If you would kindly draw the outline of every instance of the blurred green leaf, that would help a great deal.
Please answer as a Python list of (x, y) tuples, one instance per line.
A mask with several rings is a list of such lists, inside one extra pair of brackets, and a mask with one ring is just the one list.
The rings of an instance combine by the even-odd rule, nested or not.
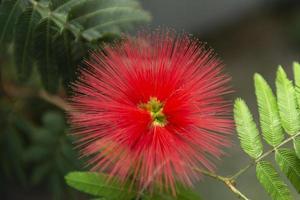
[(108, 180), (108, 175), (102, 173), (88, 172), (69, 172), (65, 177), (65, 179), (68, 185), (82, 192), (84, 192), (91, 195), (103, 197), (106, 199), (110, 200), (127, 199), (129, 200), (135, 196), (135, 193), (129, 189), (129, 187), (120, 183), (115, 179)]
[(299, 194), (300, 192), (300, 161), (297, 157), (294, 151), (289, 149), (278, 149), (275, 154), (275, 158), (280, 168), (286, 175), (293, 185), (298, 192)]
[(56, 173), (54, 173), (50, 175), (50, 183), (49, 185), (52, 196), (52, 199), (56, 200), (63, 199), (64, 195), (63, 190), (63, 184), (62, 186), (63, 182), (61, 181), (61, 177)]
[(36, 185), (40, 184), (41, 183), (43, 179), (45, 179), (47, 175), (48, 175), (51, 170), (51, 163), (47, 162), (40, 164), (35, 166), (35, 167), (32, 172), (31, 177), (31, 184)]
[[(26, 182), (27, 178), (23, 161), (22, 156), (25, 148), (25, 144), (23, 136), (19, 134), (19, 132), (14, 125), (16, 119), (20, 120), (10, 108), (6, 107), (0, 107), (1, 128), (0, 131), (0, 170), (3, 174), (1, 177), (2, 180), (8, 180), (13, 181), (24, 186)], [(0, 101), (0, 105), (3, 105), (2, 102)]]
[[(6, 191), (6, 187), (11, 187), (12, 183), (17, 187), (28, 188), (40, 186), (48, 186), (48, 192), (53, 192), (53, 199), (78, 199), (73, 195), (76, 191), (69, 189), (65, 183), (64, 178), (65, 174), (71, 171), (78, 170), (80, 166), (76, 151), (73, 149), (72, 140), (67, 134), (68, 128), (65, 122), (64, 114), (60, 112), (54, 111), (41, 112), (37, 114), (37, 121), (32, 121), (30, 112), (22, 113), (22, 108), (16, 109), (16, 103), (0, 98), (0, 161), (0, 177), (1, 191)], [(34, 106), (40, 102), (35, 101)], [(27, 100), (32, 102), (32, 99)], [(7, 185), (8, 181), (11, 184)]]
[(44, 146), (35, 145), (30, 147), (24, 151), (23, 155), (23, 159), (27, 162), (35, 162), (43, 159), (47, 159), (47, 156), (49, 156), (51, 151), (51, 149), (47, 148)]
[(34, 133), (34, 137), (32, 137), (32, 142), (31, 147), (27, 155), (30, 159), (26, 160), (34, 166), (33, 170), (30, 177), (32, 184), (37, 185), (37, 184), (46, 183), (53, 195), (53, 199), (62, 199), (69, 198), (73, 195), (74, 191), (65, 193), (66, 188), (63, 176), (70, 171), (78, 169), (79, 165), (79, 161), (73, 148), (71, 144), (71, 141), (66, 134), (66, 127), (63, 116), (58, 112), (49, 111), (45, 113), (42, 118), (43, 126), (35, 129)]
[(49, 17), (41, 20), (34, 30), (33, 35), (33, 41), (34, 46), (33, 50), (35, 59), (36, 57), (38, 69), (41, 75), (41, 79), (45, 87), (49, 91), (54, 92), (57, 90), (59, 83), (59, 77), (60, 79), (58, 67), (56, 63), (56, 58), (54, 53), (55, 49), (53, 45), (54, 38), (59, 34), (59, 29), (53, 21)]
[(28, 79), (30, 75), (32, 70), (33, 64), (34, 63), (32, 58), (33, 54), (32, 52), (33, 50), (33, 31), (41, 18), (41, 16), (34, 10), (30, 8), (29, 8), (24, 12), (18, 16), (17, 22), (15, 26), (14, 33), (14, 50), (15, 64), (17, 68), (18, 72), (19, 79), (22, 80), (26, 80)]
[(49, 147), (53, 147), (53, 144), (56, 142), (57, 138), (55, 137), (56, 133), (52, 133), (51, 130), (49, 130), (44, 128), (38, 127), (40, 128), (36, 128), (31, 134), (32, 142), (36, 143), (34, 144), (44, 145)]
[(55, 49), (54, 53), (55, 53), (56, 60), (59, 72), (61, 74), (63, 81), (64, 86), (69, 89), (69, 84), (70, 82), (75, 80), (77, 75), (73, 72), (77, 71), (78, 66), (81, 61), (82, 58), (86, 56), (86, 54), (88, 47), (83, 42), (79, 40), (75, 41), (75, 38), (73, 34), (69, 31), (65, 29), (61, 33), (61, 34), (54, 38), (53, 45)]
[(198, 193), (194, 190), (195, 189), (187, 186), (177, 185), (177, 190), (176, 190), (178, 198), (178, 199), (183, 200), (200, 200), (202, 199)]
[(76, 76), (76, 70), (82, 59), (92, 47), (97, 47), (108, 39), (119, 38), (122, 32), (125, 32), (138, 25), (149, 21), (151, 17), (148, 12), (144, 11), (137, 0), (44, 0), (40, 1), (36, 0), (27, 1), (19, 0), (8, 0), (0, 3), (0, 26), (4, 27), (0, 32), (0, 44), (8, 41), (9, 36), (14, 35), (13, 46), (14, 61), (18, 72), (18, 76), (21, 81), (28, 80), (31, 74), (33, 66), (37, 66), (42, 82), (46, 89), (51, 92), (55, 92), (59, 86), (62, 78), (64, 85), (68, 87), (69, 82), (74, 80)]
[(81, 30), (81, 34), (86, 40), (90, 41), (94, 41), (104, 37), (107, 33), (112, 34), (118, 34), (129, 29), (132, 29), (134, 25), (146, 22), (150, 20), (150, 15), (146, 12), (140, 9), (139, 1), (131, 0), (120, 1), (112, 0), (104, 0), (100, 1), (96, 0), (91, 0), (87, 1), (81, 1), (81, 3), (77, 3), (70, 11), (69, 17), (68, 19), (70, 23)]
[(59, 133), (64, 133), (64, 129), (66, 128), (65, 121), (65, 120), (61, 114), (57, 112), (51, 111), (49, 112), (48, 112), (44, 115), (42, 120), (43, 122), (43, 124), (47, 130), (49, 130), (55, 133), (61, 132)]
[(164, 192), (154, 192), (154, 194), (146, 194), (142, 195), (143, 199), (148, 200), (200, 200), (202, 199), (199, 194), (190, 187), (184, 186), (180, 184), (177, 184), (176, 187), (176, 195), (170, 193)]
[(22, 11), (22, 9), (20, 5), (22, 1), (23, 0), (11, 0), (9, 1), (4, 1), (4, 2), (0, 4), (0, 22), (1, 26), (0, 33), (0, 50), (6, 50), (7, 46), (6, 44), (10, 43), (12, 40), (13, 32), (16, 21), (18, 16)]

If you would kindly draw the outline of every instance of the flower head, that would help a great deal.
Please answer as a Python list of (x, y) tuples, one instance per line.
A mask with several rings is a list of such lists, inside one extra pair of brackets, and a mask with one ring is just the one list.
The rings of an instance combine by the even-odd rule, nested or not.
[(232, 122), (229, 117), (230, 109), (228, 102), (222, 96), (230, 92), (228, 76), (222, 72), (222, 63), (215, 56), (211, 49), (206, 49), (205, 46), (185, 35), (177, 36), (171, 32), (165, 33), (141, 34), (135, 38), (128, 37), (120, 44), (113, 46), (106, 46), (103, 51), (92, 53), (90, 59), (86, 61), (86, 66), (81, 72), (81, 77), (74, 85), (74, 94), (70, 101), (74, 110), (70, 112), (71, 122), (75, 132), (80, 136), (79, 145), (82, 150), (82, 155), (90, 158), (89, 163), (93, 166), (93, 170), (109, 172), (113, 176), (117, 176), (122, 180), (133, 179), (139, 186), (146, 187), (156, 184), (174, 189), (176, 180), (188, 185), (200, 176), (193, 171), (194, 166), (211, 170), (215, 168), (210, 158), (223, 156), (222, 147), (229, 145), (228, 133), (231, 132)]

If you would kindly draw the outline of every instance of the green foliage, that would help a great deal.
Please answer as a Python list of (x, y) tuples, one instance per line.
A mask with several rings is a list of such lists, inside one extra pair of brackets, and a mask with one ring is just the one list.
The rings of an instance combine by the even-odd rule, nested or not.
[(168, 193), (164, 193), (155, 191), (153, 194), (146, 194), (142, 195), (143, 198), (141, 199), (148, 200), (176, 200), (174, 199), (181, 200), (200, 200), (202, 199), (198, 193), (197, 193), (189, 187), (186, 187), (179, 184), (177, 184), (176, 187), (176, 197), (172, 194)]
[(274, 200), (291, 200), (293, 199), (286, 184), (282, 182), (278, 174), (271, 164), (271, 163), (264, 161), (262, 161), (256, 164), (256, 174), (258, 179), (268, 193), (272, 198)]
[(103, 197), (108, 200), (128, 199), (129, 200), (133, 198), (136, 194), (135, 192), (130, 189), (128, 185), (120, 183), (118, 180), (112, 178), (108, 181), (108, 175), (100, 173), (90, 172), (71, 172), (65, 176), (65, 179), (68, 185), (82, 192), (84, 192), (88, 194), (100, 197)]
[[(177, 199), (184, 200), (200, 200), (202, 199), (198, 193), (197, 193), (189, 187), (186, 187), (181, 185), (177, 185), (176, 192), (177, 190)], [(165, 199), (161, 198), (159, 198), (163, 200)], [(173, 198), (174, 200), (174, 196), (172, 196)]]
[(259, 112), (260, 122), (262, 133), (263, 136), (267, 143), (273, 146), (275, 146), (279, 144), (284, 138), (284, 136), (280, 121), (279, 112), (278, 113), (277, 103), (276, 99), (269, 85), (268, 84), (260, 74), (255, 74), (254, 76), (255, 90)]
[(41, 1), (31, 0), (5, 0), (0, 5), (0, 26), (3, 27), (0, 31), (0, 44), (2, 53), (7, 52), (7, 45), (12, 44), (14, 61), (17, 69), (19, 79), (23, 81), (29, 79), (33, 66), (36, 65), (40, 74), (42, 82), (46, 89), (53, 92), (57, 90), (61, 79), (66, 86), (75, 76), (76, 68), (82, 59), (87, 53), (88, 49), (96, 47), (104, 42), (120, 36), (121, 32), (130, 30), (135, 26), (150, 20), (150, 15), (141, 8), (137, 0), (45, 0)]
[(245, 102), (241, 99), (237, 99), (235, 102), (234, 107), (234, 117), (236, 124), (236, 129), (238, 133), (240, 140), (242, 149), (250, 156), (253, 158), (257, 158), (262, 154), (263, 150), (263, 148), (256, 125), (250, 112), (248, 107)]
[[(56, 63), (56, 58), (55, 54), (56, 48), (54, 44), (54, 38), (58, 32), (58, 28), (53, 21), (50, 20), (50, 18), (45, 18), (36, 26), (35, 31), (33, 36), (35, 41), (39, 41), (34, 43), (33, 51), (34, 53), (34, 57), (36, 58), (38, 70), (43, 78), (42, 79), (43, 83), (49, 91), (56, 91), (59, 84), (59, 72), (58, 67), (59, 67)], [(44, 49), (44, 51), (40, 51), (40, 49)]]
[(300, 138), (298, 137), (293, 140), (293, 141), (295, 152), (298, 158), (300, 159)]
[(296, 62), (294, 62), (293, 65), (294, 76), (295, 84), (295, 88), (296, 96), (298, 104), (299, 106), (300, 104), (300, 64)]
[(42, 183), (47, 183), (52, 193), (56, 195), (56, 200), (57, 198), (61, 199), (63, 197), (64, 179), (63, 180), (64, 175), (70, 171), (78, 169), (79, 167), (76, 154), (73, 150), (71, 138), (66, 135), (67, 128), (65, 124), (63, 116), (60, 113), (51, 111), (45, 114), (42, 119), (42, 126), (37, 128), (33, 127), (30, 133), (30, 137), (31, 145), (24, 151), (23, 158), (25, 162), (33, 166), (31, 175), (29, 176), (31, 185), (38, 185)]
[(39, 13), (31, 8), (29, 8), (19, 15), (14, 29), (15, 34), (14, 35), (14, 52), (15, 52), (14, 56), (15, 64), (18, 70), (19, 79), (24, 80), (28, 79), (30, 74), (31, 74), (33, 63), (34, 62), (32, 58), (33, 54), (33, 45), (32, 41), (33, 37), (33, 32), (41, 17)]
[[(296, 96), (299, 108), (300, 106), (300, 64), (296, 62), (294, 62), (293, 65), (294, 74), (295, 84), (295, 88)], [(299, 159), (300, 157), (300, 138), (295, 138), (294, 141), (294, 148), (296, 153)]]
[(64, 177), (68, 185), (80, 191), (94, 196), (103, 198), (109, 200), (115, 200), (119, 199), (126, 200), (137, 199), (137, 197), (146, 200), (176, 200), (174, 199), (183, 200), (201, 200), (200, 194), (198, 194), (189, 187), (185, 187), (179, 184), (176, 184), (176, 195), (166, 192), (162, 192), (156, 189), (152, 193), (147, 193), (147, 191), (142, 192), (134, 191), (134, 187), (130, 189), (130, 184), (125, 182), (126, 183), (120, 183), (116, 178), (110, 177), (106, 174), (93, 172), (70, 172)]
[[(278, 68), (276, 80), (276, 90), (277, 100), (275, 97), (270, 87), (261, 75), (257, 74), (254, 75), (255, 90), (259, 112), (261, 132), (266, 142), (273, 147), (273, 149), (261, 155), (255, 157), (257, 165), (256, 170), (258, 179), (269, 195), (274, 199), (292, 199), (289, 189), (283, 181), (281, 181), (280, 177), (270, 163), (262, 160), (267, 155), (274, 151), (275, 151), (275, 159), (281, 170), (287, 177), (298, 192), (300, 191), (300, 162), (299, 158), (300, 152), (300, 140), (299, 136), (300, 122), (300, 113), (299, 109), (300, 103), (298, 99), (300, 79), (300, 66), (298, 63), (294, 63), (294, 71), (296, 88), (288, 78), (285, 72), (281, 66)], [(235, 114), (235, 121), (238, 132), (240, 136), (240, 140), (242, 149), (247, 152), (250, 147), (257, 145), (257, 141), (253, 139), (254, 135), (259, 138), (259, 132), (252, 127), (256, 127), (249, 110), (243, 100), (238, 98), (236, 101), (234, 110)], [(292, 140), (294, 144), (292, 149), (280, 149), (280, 147), (287, 143)], [(291, 137), (285, 140), (284, 139), (283, 129)], [(240, 131), (248, 128), (248, 132)], [(253, 158), (254, 155), (248, 154)], [(244, 109), (239, 108), (244, 106)]]
[(300, 114), (297, 107), (297, 103), (296, 99), (295, 90), (291, 81), (288, 79), (286, 74), (282, 67), (281, 66), (278, 68), (276, 80), (277, 98), (277, 102), (282, 125), (284, 129), (288, 134), (292, 135), (296, 133), (300, 130)]
[(0, 22), (1, 26), (0, 33), (0, 52), (5, 50), (6, 49), (9, 42), (11, 42), (15, 23), (16, 23), (17, 18), (20, 14), (22, 11), (22, 9), (21, 4), (22, 0), (15, 0), (7, 1), (8, 0), (1, 2), (0, 11)]
[(294, 151), (289, 149), (280, 149), (276, 151), (275, 156), (276, 161), (278, 164), (280, 168), (286, 175), (298, 192), (300, 193), (300, 161), (297, 157)]
[(200, 195), (190, 188), (185, 187), (181, 185), (177, 185), (176, 188), (176, 197), (173, 195), (169, 193), (156, 192), (156, 193), (143, 196), (145, 200), (176, 200), (174, 199), (183, 200), (199, 200), (203, 199), (200, 196)]
[(51, 193), (53, 199), (68, 199), (75, 193), (66, 187), (63, 177), (67, 172), (79, 169), (80, 165), (72, 145), (72, 141), (70, 137), (66, 135), (67, 129), (63, 115), (59, 112), (50, 111), (50, 112), (41, 113), (42, 119), (41, 124), (32, 122), (19, 113), (21, 105), (20, 103), (12, 104), (4, 99), (0, 99), (0, 124), (1, 128), (0, 133), (0, 184), (3, 185), (0, 189), (1, 193), (5, 193), (9, 183), (26, 188), (35, 188), (36, 186), (45, 185)]
[(5, 192), (6, 182), (11, 181), (15, 181), (22, 185), (26, 185), (26, 175), (25, 168), (23, 163), (22, 154), (25, 148), (25, 144), (24, 139), (20, 133), (27, 131), (27, 127), (19, 127), (19, 125), (23, 123), (24, 119), (18, 116), (10, 106), (4, 101), (0, 101), (0, 117), (0, 127), (1, 125), (0, 134), (0, 178), (0, 183), (4, 186), (0, 188), (0, 191)]
[[(71, 188), (65, 187), (64, 176), (70, 171), (79, 170), (80, 164), (73, 148), (72, 139), (67, 135), (68, 127), (65, 122), (64, 114), (57, 111), (58, 109), (30, 96), (38, 96), (38, 92), (34, 90), (40, 87), (40, 82), (45, 89), (51, 92), (61, 92), (61, 83), (66, 87), (65, 93), (70, 93), (69, 83), (76, 79), (78, 67), (89, 50), (102, 47), (104, 43), (119, 40), (122, 32), (126, 32), (141, 24), (150, 21), (150, 14), (142, 9), (138, 0), (0, 0), (0, 50), (1, 68), (0, 74), (1, 78), (0, 93), (0, 178), (0, 191), (6, 192), (7, 181), (19, 186), (21, 183), (24, 187), (33, 188), (42, 185), (48, 187), (53, 199), (77, 199), (72, 197)], [(8, 88), (8, 95), (2, 89), (2, 81)], [(34, 87), (26, 88), (16, 86), (25, 83)], [(15, 83), (15, 76), (17, 76), (20, 83)], [(11, 75), (8, 79), (7, 74)]]

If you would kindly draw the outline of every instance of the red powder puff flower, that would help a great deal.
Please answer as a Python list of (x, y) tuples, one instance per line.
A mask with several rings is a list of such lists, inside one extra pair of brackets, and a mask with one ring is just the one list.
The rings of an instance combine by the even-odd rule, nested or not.
[(204, 46), (186, 35), (177, 36), (173, 33), (141, 34), (135, 38), (128, 37), (120, 44), (112, 47), (106, 46), (102, 52), (94, 52), (86, 63), (86, 67), (81, 71), (81, 77), (74, 85), (75, 94), (71, 99), (73, 109), (70, 113), (71, 121), (75, 133), (80, 136), (79, 145), (82, 149), (82, 155), (90, 158), (89, 163), (93, 166), (93, 170), (108, 172), (112, 176), (117, 176), (123, 181), (130, 179), (143, 188), (157, 184), (175, 190), (175, 182), (179, 181), (189, 186), (199, 175), (192, 169), (197, 167), (213, 170), (214, 166), (210, 159), (214, 157), (219, 158), (223, 154), (221, 148), (229, 145), (228, 138), (233, 124), (229, 117), (230, 111), (229, 103), (221, 97), (231, 91), (228, 85), (229, 77), (222, 73), (222, 63), (215, 56), (211, 49), (207, 50)]

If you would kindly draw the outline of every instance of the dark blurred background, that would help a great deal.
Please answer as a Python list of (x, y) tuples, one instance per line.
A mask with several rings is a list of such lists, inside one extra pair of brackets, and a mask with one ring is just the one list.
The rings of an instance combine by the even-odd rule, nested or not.
[[(246, 100), (257, 119), (258, 114), (255, 106), (256, 102), (254, 93), (253, 78), (254, 71), (261, 73), (274, 88), (274, 83), (277, 66), (282, 64), (292, 79), (292, 61), (300, 61), (300, 0), (227, 0), (223, 1), (217, 0), (186, 0), (182, 1), (166, 0), (143, 0), (142, 2), (146, 10), (149, 10), (153, 15), (152, 27), (162, 26), (171, 27), (178, 31), (185, 31), (190, 33), (204, 41), (215, 50), (226, 65), (226, 69), (232, 77), (232, 82), (235, 92), (232, 98), (241, 97)], [(225, 175), (231, 174), (249, 163), (249, 159), (239, 148), (236, 135), (232, 135), (235, 144), (233, 149), (227, 150), (228, 156), (218, 163), (218, 173)], [(196, 187), (205, 199), (210, 200), (226, 200), (237, 199), (221, 184), (204, 176), (204, 180)], [(237, 183), (239, 188), (252, 199), (257, 200), (269, 199), (269, 198), (258, 183), (255, 176), (254, 167), (245, 174), (239, 178)]]
[[(252, 110), (257, 120), (257, 114), (253, 83), (253, 72), (260, 72), (274, 88), (275, 73), (278, 65), (282, 64), (291, 77), (292, 61), (300, 61), (300, 0), (174, 0), (142, 0), (143, 7), (151, 13), (153, 17), (150, 27), (155, 28), (159, 26), (173, 28), (178, 31), (185, 31), (206, 42), (215, 50), (226, 65), (226, 70), (232, 77), (232, 84), (236, 93), (231, 98), (241, 97), (245, 99)], [(21, 131), (25, 135), (27, 143), (38, 144), (25, 152), (22, 161), (17, 159), (18, 154), (23, 151), (21, 141), (11, 145), (8, 141), (19, 141), (8, 138), (0, 145), (11, 151), (8, 155), (0, 149), (1, 156), (16, 155), (7, 159), (9, 163), (3, 163), (3, 172), (11, 175), (12, 179), (8, 182), (2, 182), (0, 172), (0, 192), (4, 194), (3, 199), (18, 199), (43, 200), (52, 199), (52, 193), (66, 193), (64, 183), (58, 180), (67, 171), (79, 168), (80, 163), (71, 163), (77, 160), (76, 156), (72, 150), (69, 139), (65, 135), (68, 129), (61, 111), (57, 110), (46, 113), (40, 120), (39, 128), (31, 126), (17, 116), (0, 116), (0, 125), (6, 119), (12, 128), (8, 128), (10, 137), (14, 137), (14, 132)], [(225, 175), (230, 175), (249, 163), (249, 158), (243, 153), (239, 147), (236, 135), (232, 135), (235, 144), (232, 149), (226, 150), (228, 155), (218, 162), (218, 173)], [(204, 176), (204, 180), (197, 185), (198, 190), (206, 200), (230, 200), (236, 198), (224, 185)], [(254, 167), (238, 179), (238, 187), (253, 200), (260, 200), (269, 199), (257, 181), (254, 172)], [(31, 183), (37, 186), (28, 188), (26, 182), (22, 180), (24, 175), (22, 169), (11, 169), (10, 166), (17, 166), (23, 161), (32, 163), (39, 162), (39, 165), (30, 164), (27, 170), (32, 171), (33, 175), (30, 179)], [(40, 113), (47, 105), (36, 106), (33, 99), (32, 104), (25, 107), (36, 110), (31, 113)], [(47, 137), (49, 130), (56, 133), (55, 138), (38, 138), (40, 131)], [(41, 145), (54, 147), (55, 151), (49, 152), (43, 152)], [(78, 193), (74, 193), (65, 199), (73, 199), (74, 195), (78, 197)], [(25, 183), (16, 185), (15, 176), (19, 178), (18, 182)], [(23, 102), (15, 102), (16, 109)], [(38, 118), (41, 116), (25, 116), (32, 118)], [(3, 113), (7, 112), (3, 106)], [(46, 141), (45, 145), (39, 141)], [(34, 134), (26, 136), (29, 132)], [(40, 167), (35, 169), (35, 165)]]

